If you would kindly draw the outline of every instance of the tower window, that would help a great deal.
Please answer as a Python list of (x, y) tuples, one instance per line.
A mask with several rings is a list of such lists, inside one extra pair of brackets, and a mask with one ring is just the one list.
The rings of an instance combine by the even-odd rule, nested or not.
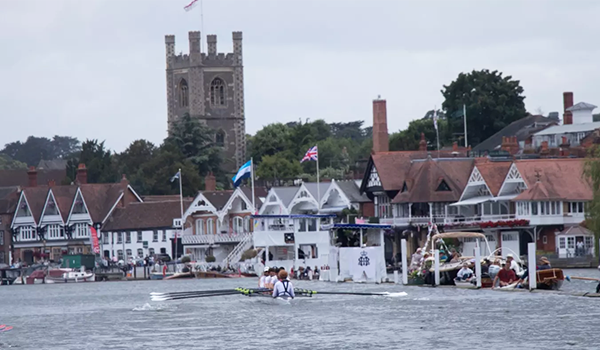
[(221, 130), (220, 130), (216, 132), (215, 143), (219, 146), (224, 146), (225, 142), (225, 132)]
[(179, 103), (180, 107), (188, 107), (189, 103), (189, 91), (187, 82), (184, 78), (180, 81), (179, 88)]
[(210, 93), (210, 100), (212, 105), (221, 106), (225, 106), (225, 84), (222, 79), (217, 77), (211, 82)]

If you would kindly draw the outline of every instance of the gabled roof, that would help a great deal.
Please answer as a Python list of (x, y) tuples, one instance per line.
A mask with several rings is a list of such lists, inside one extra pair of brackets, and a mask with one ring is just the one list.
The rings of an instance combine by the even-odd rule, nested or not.
[[(419, 160), (413, 161), (406, 175), (407, 191), (398, 193), (392, 202), (397, 203), (450, 202), (458, 202), (463, 192), (473, 168), (474, 159), (435, 159), (429, 158), (425, 160)], [(451, 191), (436, 191), (444, 181)]]
[(492, 161), (487, 158), (477, 158), (475, 161), (475, 165), (479, 171), (483, 178), (490, 191), (493, 196), (498, 196), (500, 190), (513, 161), (508, 160), (506, 161)]
[(370, 174), (371, 168), (374, 165), (377, 171), (382, 186), (385, 191), (396, 191), (401, 190), (406, 172), (411, 165), (411, 160), (427, 159), (425, 158), (455, 159), (458, 157), (463, 157), (467, 155), (467, 151), (462, 148), (456, 154), (452, 150), (430, 151), (404, 151), (382, 152), (376, 153), (371, 155), (367, 168), (364, 175), (360, 191), (364, 192), (368, 183), (368, 178)]
[(584, 102), (580, 102), (567, 109), (567, 111), (571, 111), (571, 112), (575, 111), (584, 110), (590, 110), (590, 111), (598, 107), (594, 105), (589, 103)]
[(496, 150), (501, 146), (503, 137), (509, 137), (516, 136), (518, 141), (523, 141), (533, 134), (554, 125), (558, 124), (558, 120), (540, 115), (530, 115), (515, 121), (508, 125), (473, 148), (473, 151), (479, 152)]
[(26, 198), (29, 205), (29, 209), (36, 223), (39, 223), (41, 215), (47, 195), (49, 188), (46, 186), (41, 186), (39, 187), (26, 188), (23, 190), (23, 194)]
[(344, 181), (336, 181), (335, 183), (351, 202), (355, 203), (359, 203), (370, 202), (369, 198), (365, 194), (361, 194), (359, 187), (356, 183), (356, 181), (350, 180)]
[[(252, 189), (248, 187), (241, 187), (241, 189), (245, 196), (251, 201), (252, 201)], [(259, 192), (258, 194), (255, 188), (255, 202), (256, 210), (259, 210), (262, 204), (262, 201), (259, 196)], [(259, 191), (262, 192), (264, 191)]]
[(317, 189), (321, 190), (320, 191), (320, 196), (322, 197), (325, 193), (329, 187), (330, 183), (325, 182), (321, 182), (318, 184), (315, 182), (304, 182), (303, 184), (313, 197), (317, 200), (318, 200), (319, 191)]
[(203, 191), (201, 192), (204, 197), (218, 210), (222, 210), (229, 200), (234, 191), (228, 190), (222, 191)]
[(56, 159), (52, 160), (40, 160), (37, 166), (38, 171), (43, 169), (44, 170), (62, 170), (66, 169), (68, 161), (64, 159)]
[(513, 200), (547, 200), (554, 199), (559, 200), (588, 201), (592, 200), (592, 188), (588, 178), (584, 175), (585, 159), (577, 158), (576, 159), (569, 158), (565, 159), (540, 159), (516, 160), (515, 165), (522, 177), (528, 188)]
[(72, 185), (67, 186), (55, 186), (51, 188), (53, 194), (60, 213), (62, 218), (64, 222), (66, 222), (70, 212), (72, 204), (75, 198), (75, 193), (76, 195), (78, 186)]
[(285, 207), (287, 208), (295, 196), (297, 192), (300, 188), (295, 186), (293, 187), (274, 187), (271, 189), (277, 196)]
[(123, 192), (123, 186), (119, 183), (112, 184), (83, 184), (79, 186), (83, 197), (91, 218), (93, 222), (102, 222), (119, 198)]
[[(116, 208), (108, 219), (102, 231), (112, 231), (131, 230), (152, 229), (169, 228), (173, 226), (173, 219), (178, 219), (181, 215), (180, 200), (168, 200), (164, 201), (159, 201), (139, 202), (131, 203), (125, 207)], [(184, 199), (184, 211), (191, 203), (192, 199)]]
[[(20, 169), (18, 170), (0, 170), (0, 187), (14, 186), (27, 187), (29, 184), (29, 180), (27, 172), (27, 169)], [(41, 170), (37, 170), (37, 183), (42, 186), (47, 185), (50, 180), (54, 180), (56, 184), (60, 184), (66, 177), (66, 169), (58, 170)]]

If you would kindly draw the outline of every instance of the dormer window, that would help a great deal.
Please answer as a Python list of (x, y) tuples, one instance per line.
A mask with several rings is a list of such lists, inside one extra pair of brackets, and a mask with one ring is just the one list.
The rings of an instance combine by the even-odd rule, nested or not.
[(401, 192), (407, 192), (408, 190), (406, 182), (404, 182), (403, 185)]
[(437, 187), (436, 191), (451, 191), (450, 187), (449, 187), (445, 181), (446, 180), (442, 180), (438, 187)]

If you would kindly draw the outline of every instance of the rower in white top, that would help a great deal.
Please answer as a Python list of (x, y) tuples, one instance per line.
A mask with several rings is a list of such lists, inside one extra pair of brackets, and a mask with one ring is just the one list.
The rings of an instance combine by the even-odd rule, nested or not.
[(273, 290), (273, 295), (272, 293), (273, 298), (292, 299), (295, 297), (294, 288), (291, 282), (287, 279), (288, 275), (285, 270), (281, 270), (278, 275), (279, 281), (275, 283)]
[(268, 277), (270, 279), (269, 271), (270, 271), (269, 267), (266, 267), (265, 266), (263, 275), (260, 276), (258, 282), (259, 288), (266, 288), (266, 283)]
[(270, 275), (266, 278), (265, 283), (265, 288), (269, 289), (273, 289), (275, 287), (274, 286), (278, 280), (277, 275), (278, 270), (274, 267), (272, 267), (271, 269), (270, 267), (269, 273)]

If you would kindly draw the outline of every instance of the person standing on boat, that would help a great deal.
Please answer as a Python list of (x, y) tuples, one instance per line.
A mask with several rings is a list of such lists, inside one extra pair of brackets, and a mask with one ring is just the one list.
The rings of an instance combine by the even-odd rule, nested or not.
[(279, 276), (279, 281), (274, 285), (272, 297), (275, 298), (280, 297), (285, 298), (289, 298), (293, 299), (295, 296), (294, 292), (294, 288), (291, 282), (287, 279), (288, 275), (286, 271), (284, 270), (279, 272), (278, 278)]
[(263, 289), (266, 288), (266, 280), (269, 276), (269, 270), (271, 270), (267, 267), (265, 267), (264, 270), (263, 275), (260, 276), (258, 284), (259, 284), (259, 288)]

